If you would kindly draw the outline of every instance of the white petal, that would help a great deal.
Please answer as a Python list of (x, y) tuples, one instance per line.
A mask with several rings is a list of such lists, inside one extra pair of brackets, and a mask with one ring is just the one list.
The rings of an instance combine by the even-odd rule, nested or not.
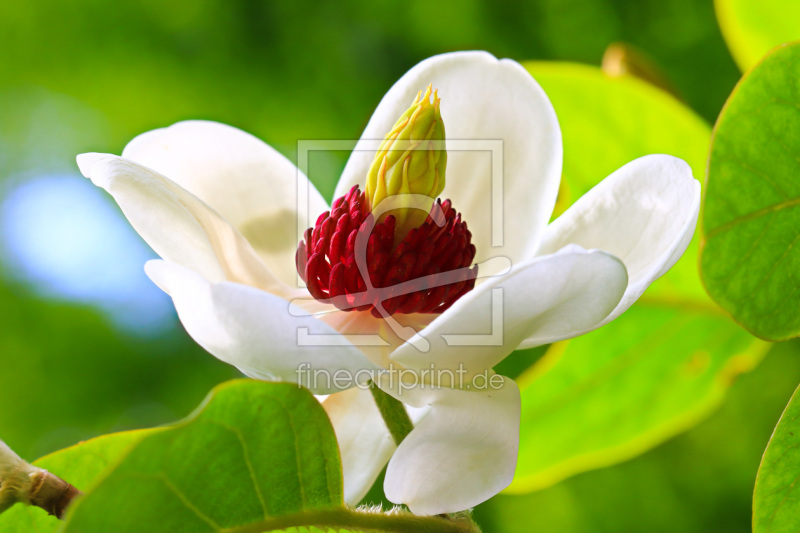
[(492, 497), (511, 483), (516, 466), (519, 442), (520, 408), (520, 392), (514, 381), (495, 374), (493, 380), (484, 390), (433, 389), (427, 388), (404, 389), (396, 398), (416, 406), (430, 405), (430, 410), (400, 445), (388, 465), (384, 487), (387, 498), (394, 503), (405, 503), (414, 514), (431, 515), (466, 510)]
[[(627, 286), (625, 267), (619, 259), (603, 251), (586, 251), (574, 245), (550, 256), (545, 256), (514, 266), (507, 275), (490, 278), (460, 299), (449, 309), (392, 354), (391, 359), (406, 367), (421, 369), (449, 370), (465, 380), (492, 367), (510, 353), (526, 338), (533, 337), (541, 344), (568, 338), (597, 324), (615, 308)], [(430, 349), (424, 352), (417, 348), (423, 339), (430, 343)], [(446, 375), (442, 374), (435, 382), (445, 384)]]
[(382, 418), (369, 389), (356, 387), (349, 390), (328, 396), (323, 403), (335, 431), (341, 455), (344, 478), (344, 501), (351, 505), (357, 505), (365, 496), (397, 447)]
[(695, 231), (700, 203), (700, 183), (692, 177), (691, 169), (683, 160), (667, 155), (650, 155), (635, 160), (622, 167), (588, 192), (547, 228), (539, 254), (550, 254), (569, 243), (605, 250), (619, 257), (624, 263), (628, 272), (629, 284), (625, 294), (616, 308), (602, 323), (609, 322), (621, 314), (637, 300), (651, 283), (669, 270), (685, 251)]
[[(296, 286), (294, 255), (302, 233), (298, 233), (298, 216), (308, 221), (300, 231), (313, 224), (319, 214), (327, 209), (327, 204), (317, 190), (291, 162), (264, 142), (249, 134), (227, 125), (206, 121), (187, 121), (139, 135), (129, 143), (123, 152), (123, 156), (155, 170), (168, 177), (212, 207), (240, 231), (275, 275), (289, 286)], [(308, 192), (308, 202), (298, 202), (298, 185)]]
[[(190, 336), (205, 349), (221, 360), (235, 366), (249, 376), (257, 379), (299, 382), (320, 395), (349, 388), (355, 384), (352, 380), (362, 378), (358, 371), (375, 368), (360, 351), (329, 326), (310, 316), (293, 316), (289, 311), (289, 302), (269, 293), (247, 286), (230, 282), (210, 283), (193, 271), (173, 263), (162, 261), (151, 261), (146, 264), (146, 272), (155, 283), (172, 297), (180, 319)], [(315, 335), (327, 335), (324, 345), (313, 345)]]
[(90, 153), (77, 156), (78, 164), (83, 174), (112, 195), (131, 224), (158, 255), (167, 260), (193, 269), (211, 281), (233, 280), (287, 296), (293, 293), (271, 274), (238, 231), (206, 204), (167, 178), (143, 166), (115, 155)]
[[(545, 93), (524, 68), (512, 60), (498, 60), (486, 52), (460, 52), (435, 56), (418, 64), (402, 77), (383, 98), (362, 135), (362, 140), (348, 162), (336, 191), (336, 197), (341, 196), (354, 184), (363, 184), (375, 151), (363, 150), (366, 141), (382, 139), (401, 115), (411, 104), (417, 92), (432, 83), (441, 98), (441, 112), (445, 126), (448, 150), (445, 188), (442, 196), (453, 200), (453, 207), (462, 212), (472, 232), (477, 249), (476, 263), (496, 255), (505, 255), (515, 263), (535, 253), (555, 202), (561, 173), (562, 157), (561, 134), (555, 113)], [(495, 207), (492, 201), (500, 199), (492, 191), (492, 183), (503, 183), (502, 204)], [(502, 240), (502, 246), (493, 248), (492, 231)]]

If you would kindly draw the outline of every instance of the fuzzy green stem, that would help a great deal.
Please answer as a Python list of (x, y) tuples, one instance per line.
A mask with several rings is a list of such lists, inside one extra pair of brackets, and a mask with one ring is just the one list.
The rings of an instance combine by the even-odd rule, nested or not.
[(388, 514), (357, 511), (343, 508), (308, 512), (273, 518), (260, 522), (223, 530), (219, 533), (259, 533), (297, 527), (315, 527), (323, 530), (343, 528), (353, 531), (361, 531), (391, 533), (480, 533), (480, 529), (468, 518), (449, 518), (416, 516), (408, 514)]
[(402, 403), (376, 386), (374, 382), (370, 382), (370, 389), (376, 404), (385, 423), (395, 442), (398, 446), (413, 429), (413, 424), (405, 408)]

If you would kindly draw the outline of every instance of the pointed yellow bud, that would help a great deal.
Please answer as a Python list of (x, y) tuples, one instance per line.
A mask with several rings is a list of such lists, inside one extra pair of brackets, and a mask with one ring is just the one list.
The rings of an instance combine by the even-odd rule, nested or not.
[[(444, 188), (447, 156), (445, 148), (445, 130), (440, 111), (440, 99), (430, 84), (424, 92), (420, 91), (409, 109), (401, 116), (392, 129), (385, 137), (378, 150), (369, 170), (365, 189), (366, 197), (372, 210), (388, 197), (405, 194), (424, 195), (431, 198), (431, 203), (439, 196)], [(428, 215), (425, 211), (411, 207), (392, 210), (388, 213), (396, 217), (396, 234), (402, 238), (407, 232), (423, 223)], [(411, 205), (399, 197), (396, 205)]]

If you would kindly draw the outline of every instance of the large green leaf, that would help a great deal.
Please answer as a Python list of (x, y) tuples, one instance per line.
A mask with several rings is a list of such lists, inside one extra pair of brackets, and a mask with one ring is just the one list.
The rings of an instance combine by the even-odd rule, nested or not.
[(753, 533), (795, 533), (800, 527), (800, 486), (797, 482), (800, 469), (800, 388), (793, 395), (778, 424), (766, 450), (759, 469), (755, 489), (753, 507)]
[(752, 339), (723, 316), (703, 311), (643, 303), (635, 306), (622, 318), (583, 338), (555, 345), (533, 371), (520, 379), (523, 390), (521, 456), (512, 492), (523, 492), (543, 488), (581, 471), (613, 464), (640, 454), (700, 421), (721, 402), (734, 377), (757, 364), (764, 351), (752, 349)]
[(793, 0), (715, 0), (717, 15), (723, 35), (734, 58), (742, 70), (746, 71), (755, 66), (762, 57), (773, 48), (781, 44), (800, 39), (800, 3)]
[(654, 153), (664, 153), (680, 157), (691, 165), (696, 176), (700, 176), (703, 169), (710, 132), (708, 125), (687, 107), (661, 90), (634, 77), (626, 76), (611, 78), (594, 66), (554, 62), (530, 62), (524, 64), (544, 89), (554, 106), (561, 126), (564, 146), (564, 161), (562, 187), (555, 216), (561, 212), (601, 180), (632, 159)]
[(702, 278), (711, 297), (755, 335), (770, 340), (784, 340), (800, 334), (800, 184), (800, 43), (781, 47), (764, 59), (760, 65), (743, 78), (729, 99), (717, 122), (710, 153), (703, 221)]
[(418, 517), (405, 513), (361, 512), (344, 507), (342, 493), (342, 476), (336, 439), (324, 409), (308, 391), (291, 384), (236, 380), (217, 387), (195, 413), (176, 426), (108, 435), (53, 454), (36, 462), (87, 492), (69, 508), (65, 522), (60, 522), (39, 509), (18, 505), (0, 516), (0, 530), (11, 533), (48, 532), (79, 533), (201, 532), (254, 533), (283, 530), (290, 531), (419, 531), (466, 533), (477, 531), (469, 517), (444, 520), (434, 517)]
[(342, 479), (335, 436), (323, 409), (308, 391), (291, 384), (270, 384), (240, 379), (218, 387), (203, 407), (185, 422), (168, 430), (157, 432), (140, 441), (115, 469), (85, 496), (68, 516), (64, 532), (215, 531), (264, 521), (279, 516), (342, 507)]
[[(94, 439), (43, 458), (35, 463), (88, 492), (70, 511), (63, 531), (99, 532), (148, 531), (205, 531), (214, 523), (218, 529), (262, 521), (269, 517), (342, 507), (342, 483), (337, 444), (325, 412), (309, 392), (290, 384), (273, 384), (237, 379), (217, 387), (196, 413), (174, 427), (114, 434)], [(60, 523), (39, 509), (19, 505), (0, 516), (0, 530), (9, 532), (54, 531)]]
[[(705, 295), (696, 272), (697, 238), (684, 256), (668, 274), (654, 284), (632, 309), (612, 323), (591, 334), (556, 345), (520, 379), (522, 391), (522, 423), (519, 465), (510, 492), (523, 492), (543, 488), (573, 474), (624, 460), (644, 451), (696, 423), (718, 406), (733, 378), (757, 364), (768, 345), (754, 339), (726, 317)], [(560, 211), (626, 161), (650, 153), (667, 153), (683, 158), (691, 165), (696, 176), (701, 175), (710, 134), (709, 127), (670, 95), (629, 76), (611, 79), (597, 69), (578, 65), (533, 63), (526, 65), (548, 94), (558, 114), (564, 137), (564, 173)]]

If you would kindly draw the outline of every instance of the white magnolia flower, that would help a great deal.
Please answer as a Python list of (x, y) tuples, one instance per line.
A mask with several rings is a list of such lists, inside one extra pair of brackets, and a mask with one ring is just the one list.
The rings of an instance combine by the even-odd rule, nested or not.
[[(442, 314), (396, 314), (391, 318), (419, 332), (406, 342), (370, 312), (339, 312), (331, 305), (312, 302), (334, 312), (320, 315), (289, 313), (290, 301), (309, 295), (298, 283), (295, 260), (298, 215), (312, 221), (329, 207), (319, 193), (287, 159), (259, 140), (235, 128), (211, 122), (184, 122), (138, 136), (125, 149), (122, 156), (86, 153), (77, 158), (82, 173), (113, 196), (132, 225), (163, 259), (147, 263), (146, 272), (173, 299), (180, 319), (191, 336), (209, 352), (255, 378), (297, 381), (300, 364), (333, 372), (396, 367), (422, 374), (428, 368), (458, 371), (461, 364), (472, 377), (489, 370), (518, 347), (532, 347), (580, 335), (605, 324), (621, 314), (681, 257), (693, 234), (699, 209), (699, 186), (686, 162), (662, 154), (636, 159), (608, 177), (549, 225), (562, 169), (561, 135), (555, 113), (543, 90), (519, 64), (477, 51), (431, 57), (409, 71), (387, 92), (364, 131), (360, 147), (387, 134), (420, 89), (432, 83), (442, 97), (441, 112), (449, 140), (502, 140), (502, 244), (493, 247), (492, 154), (482, 151), (448, 151), (445, 194), (470, 226), (477, 265), (493, 257), (507, 257), (512, 265), (505, 275), (485, 277)], [(397, 448), (368, 390), (356, 387), (336, 393), (337, 385), (307, 383), (316, 394), (334, 393), (324, 402), (341, 446), (347, 502), (357, 503), (389, 461), (384, 488), (388, 498), (422, 515), (464, 510), (489, 498), (511, 483), (517, 459), (520, 410), (520, 392), (512, 380), (496, 376), (492, 388), (414, 387), (404, 390), (380, 379), (377, 384), (408, 406), (416, 427)], [(375, 151), (354, 150), (333, 196), (340, 198), (355, 185), (364, 185)], [(300, 330), (308, 337), (345, 333), (334, 346), (298, 345)], [(446, 336), (496, 333), (491, 342), (452, 345)], [(384, 346), (363, 346), (355, 335), (376, 334), (385, 340)], [(297, 202), (298, 179), (311, 190), (308, 202)], [(500, 295), (501, 322), (493, 322), (493, 295)]]

